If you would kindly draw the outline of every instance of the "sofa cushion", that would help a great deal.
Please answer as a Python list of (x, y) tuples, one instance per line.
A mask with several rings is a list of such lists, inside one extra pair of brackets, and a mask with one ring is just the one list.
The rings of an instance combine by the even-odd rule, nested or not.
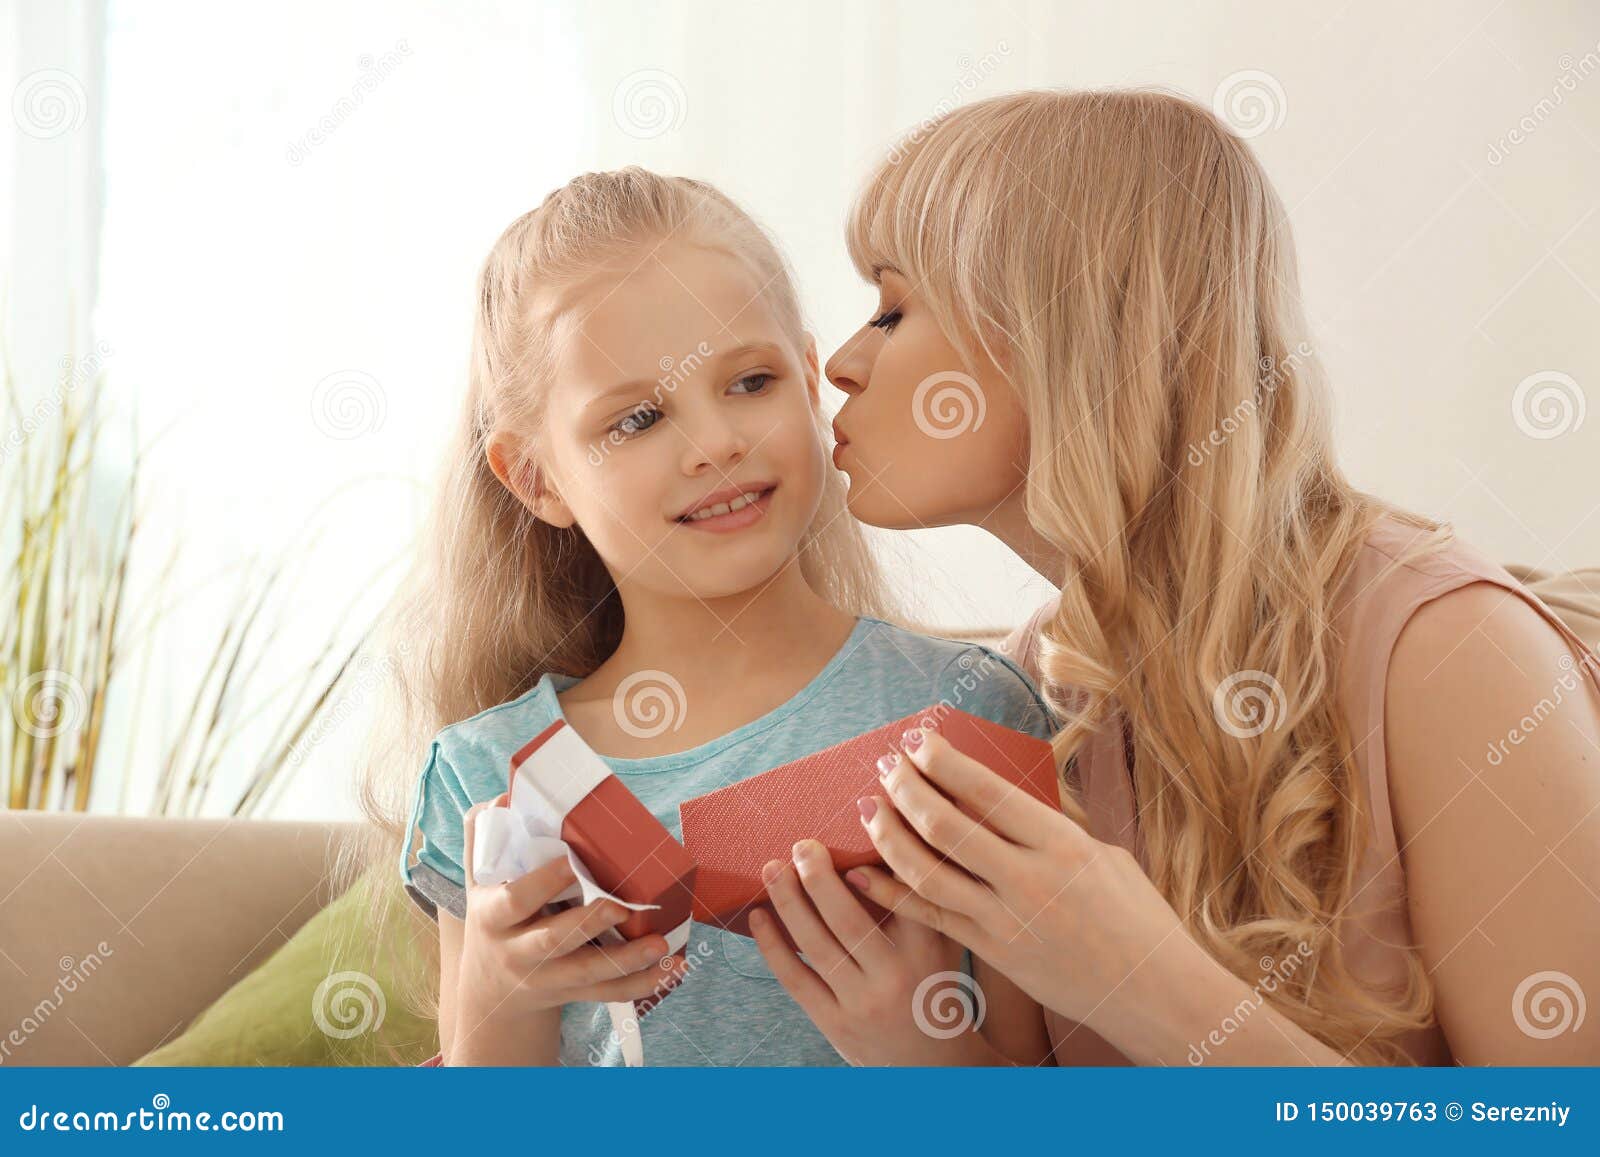
[[(300, 929), (267, 960), (205, 1009), (180, 1036), (133, 1062), (145, 1066), (416, 1065), (438, 1051), (436, 1024), (410, 1007), (413, 994), (425, 987), (428, 972), (436, 968), (435, 956), (420, 939), (430, 934), (413, 915), (386, 865), (377, 865)], [(381, 939), (373, 939), (373, 887), (381, 888)]]

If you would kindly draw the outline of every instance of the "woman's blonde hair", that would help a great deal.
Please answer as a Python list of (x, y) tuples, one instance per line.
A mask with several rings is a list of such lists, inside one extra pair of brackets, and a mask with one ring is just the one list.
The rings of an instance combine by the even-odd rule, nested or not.
[[(747, 266), (799, 354), (808, 340), (794, 280), (782, 254), (762, 228), (730, 199), (706, 183), (630, 167), (579, 176), (506, 227), (480, 269), (465, 395), (415, 563), (385, 617), (393, 697), (378, 724), (371, 760), (359, 775), (359, 802), (374, 826), (345, 861), (347, 871), (379, 858), (395, 886), (374, 889), (383, 901), (375, 915), (380, 941), (389, 919), (410, 906), (394, 903), (411, 795), (433, 735), (441, 728), (528, 692), (545, 671), (585, 677), (615, 650), (623, 631), (623, 609), (610, 573), (581, 527), (559, 528), (537, 519), (491, 470), (485, 451), (491, 436), (501, 430), (515, 431), (526, 450), (509, 470), (537, 478), (542, 405), (556, 343), (532, 302), (583, 282), (611, 262), (639, 265), (653, 246), (669, 241), (725, 252)], [(893, 609), (858, 522), (846, 513), (844, 478), (829, 469), (817, 515), (798, 546), (798, 566), (812, 590), (851, 614), (891, 617)], [(431, 1011), (430, 992), (412, 1002)], [(815, 433), (822, 439), (827, 426), (819, 413)], [(415, 936), (420, 945), (437, 944), (431, 934)], [(430, 931), (424, 920), (411, 931)]]
[[(1059, 610), (1040, 638), (1043, 693), (1066, 723), (1056, 742), (1063, 762), (1121, 711), (1130, 725), (1133, 775), (1147, 872), (1202, 945), (1247, 984), (1261, 980), (1261, 959), (1311, 958), (1267, 999), (1315, 1036), (1357, 1061), (1407, 1061), (1395, 1037), (1429, 1023), (1433, 992), (1415, 951), (1399, 995), (1372, 993), (1350, 973), (1340, 942), (1339, 918), (1353, 898), (1369, 820), (1346, 726), (1336, 700), (1339, 641), (1331, 628), (1339, 585), (1374, 520), (1387, 512), (1434, 531), (1425, 546), (1441, 545), (1449, 532), (1351, 488), (1334, 461), (1328, 396), (1310, 346), (1285, 211), (1252, 152), (1205, 108), (1162, 91), (1029, 91), (996, 97), (952, 111), (897, 148), (868, 181), (848, 224), (850, 256), (865, 277), (885, 263), (906, 275), (972, 367), (980, 350), (1005, 368), (1029, 415), (1031, 450), (1025, 501), (1031, 524), (1067, 555)], [(1281, 687), (1282, 716), (1265, 729), (1220, 726), (1213, 707), (1219, 686), (1242, 671)], [(1062, 802), (1074, 819), (1085, 820), (1069, 765)]]

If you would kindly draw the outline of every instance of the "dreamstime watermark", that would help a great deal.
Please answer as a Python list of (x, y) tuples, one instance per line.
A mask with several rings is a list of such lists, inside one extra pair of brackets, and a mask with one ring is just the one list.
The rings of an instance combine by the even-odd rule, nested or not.
[(1528, 738), (1565, 702), (1567, 697), (1584, 685), (1584, 670), (1600, 675), (1600, 657), (1587, 653), (1581, 661), (1575, 662), (1571, 655), (1563, 654), (1557, 664), (1562, 672), (1548, 695), (1544, 697), (1508, 731), (1503, 738), (1490, 743), (1486, 751), (1486, 761), (1491, 766), (1499, 766), (1509, 753), (1509, 748), (1519, 746)]
[(1272, 74), (1261, 70), (1247, 69), (1231, 73), (1220, 82), (1213, 95), (1213, 112), (1235, 135), (1243, 139), (1253, 138), (1283, 125), (1287, 112), (1287, 99), (1281, 84)]
[(1264, 355), (1258, 363), (1259, 373), (1255, 389), (1249, 398), (1242, 399), (1226, 417), (1200, 442), (1190, 444), (1186, 458), (1195, 467), (1202, 466), (1212, 452), (1224, 445), (1233, 434), (1260, 409), (1265, 396), (1270, 395), (1313, 354), (1312, 346), (1302, 340), (1281, 362), (1270, 355)]
[(24, 76), (13, 91), (12, 106), (14, 121), (22, 133), (35, 139), (50, 140), (63, 136), (81, 126), (87, 116), (87, 100), (84, 88), (75, 76), (61, 69), (42, 69)]
[(0, 1041), (0, 1064), (4, 1063), (14, 1049), (19, 1048), (61, 1008), (67, 997), (99, 969), (106, 958), (115, 954), (108, 942), (100, 941), (91, 952), (80, 958), (64, 955), (57, 963), (61, 973), (50, 994), (41, 999)]
[(1512, 996), (1512, 1015), (1517, 1027), (1527, 1036), (1537, 1039), (1549, 1039), (1570, 1031), (1575, 1033), (1580, 1029), (1586, 1014), (1585, 995), (1578, 981), (1564, 972), (1548, 970), (1532, 973), (1519, 983)]
[(912, 399), (912, 414), (914, 423), (923, 434), (936, 439), (946, 440), (980, 428), (986, 415), (986, 398), (980, 385), (971, 375), (958, 371), (940, 371), (923, 379), (915, 389)]
[(47, 739), (78, 728), (87, 716), (88, 698), (83, 685), (70, 673), (55, 669), (46, 669), (31, 674), (18, 683), (11, 696), (13, 717), (22, 731), (37, 739)]
[(681, 82), (671, 73), (657, 69), (644, 69), (628, 74), (619, 81), (613, 92), (613, 120), (626, 134), (637, 139), (651, 139), (681, 127), (687, 111), (687, 95)]
[(380, 984), (370, 975), (357, 971), (340, 971), (328, 975), (317, 987), (312, 996), (311, 1011), (314, 1022), (325, 1035), (337, 1039), (349, 1039), (380, 1029), (386, 1014), (386, 999)]
[[(625, 417), (634, 417), (651, 410), (662, 403), (666, 395), (674, 393), (716, 350), (706, 341), (702, 340), (689, 354), (679, 358), (664, 355), (657, 364), (661, 374), (657, 379), (650, 402), (641, 402)], [(603, 464), (613, 448), (630, 440), (628, 435), (612, 429), (600, 443), (589, 445), (587, 456), (590, 465), (597, 467)]]
[(282, 1111), (226, 1110), (215, 1114), (209, 1111), (170, 1110), (171, 1100), (169, 1094), (157, 1092), (151, 1099), (151, 1107), (119, 1113), (111, 1110), (53, 1110), (32, 1104), (18, 1116), (18, 1126), (25, 1132), (156, 1132), (165, 1134), (195, 1132), (283, 1132), (286, 1127)]
[[(598, 1066), (605, 1062), (608, 1047), (621, 1050), (624, 1036), (639, 1033), (641, 1021), (658, 1007), (670, 992), (681, 984), (713, 954), (714, 949), (708, 940), (699, 940), (692, 951), (686, 951), (682, 969), (676, 975), (664, 977), (647, 997), (641, 998), (636, 1005), (636, 1016), (624, 1018), (620, 1030), (616, 1027), (604, 1038), (589, 1045), (588, 1054), (590, 1064)], [(659, 965), (663, 970), (671, 968), (671, 956), (660, 959)]]
[(1600, 42), (1575, 62), (1570, 53), (1563, 54), (1558, 60), (1559, 73), (1552, 85), (1549, 96), (1543, 97), (1509, 129), (1490, 144), (1486, 159), (1491, 166), (1498, 166), (1508, 157), (1512, 149), (1526, 140), (1564, 103), (1566, 95), (1575, 91), (1581, 81), (1600, 69)]
[(1190, 1066), (1199, 1066), (1209, 1057), (1211, 1049), (1223, 1046), (1242, 1026), (1245, 1020), (1266, 1002), (1266, 997), (1276, 992), (1281, 985), (1289, 980), (1312, 956), (1312, 948), (1303, 940), (1297, 943), (1295, 951), (1281, 961), (1276, 961), (1270, 956), (1263, 956), (1258, 963), (1264, 975), (1252, 988), (1251, 992), (1240, 1000), (1216, 1028), (1211, 1029), (1200, 1045), (1191, 1044), (1188, 1055)]
[(1216, 686), (1213, 696), (1213, 711), (1219, 725), (1236, 738), (1251, 738), (1281, 726), (1287, 713), (1286, 695), (1281, 685), (1269, 672), (1247, 669), (1230, 674)]
[(613, 715), (620, 728), (633, 737), (643, 739), (655, 738), (669, 730), (676, 732), (681, 729), (687, 714), (686, 694), (680, 682), (667, 671), (648, 669), (632, 673), (620, 683), (613, 695)]
[(964, 54), (957, 58), (958, 77), (949, 94), (936, 102), (931, 112), (898, 139), (890, 149), (887, 157), (889, 165), (898, 165), (908, 154), (910, 149), (926, 137), (940, 120), (961, 104), (1000, 66), (1000, 59), (1010, 55), (1009, 43), (1001, 39), (991, 51), (986, 53), (975, 62)]
[(924, 978), (915, 989), (911, 1000), (913, 1021), (924, 1034), (935, 1039), (949, 1039), (979, 1028), (986, 1017), (986, 999), (982, 989), (974, 977), (958, 971), (941, 971)]
[(1568, 374), (1553, 370), (1544, 370), (1524, 378), (1514, 390), (1511, 401), (1511, 412), (1518, 429), (1528, 437), (1540, 440), (1549, 440), (1577, 431), (1583, 424), (1586, 414), (1586, 396), (1579, 384)]
[[(365, 701), (372, 689), (393, 675), (397, 660), (393, 655), (378, 657), (367, 655), (358, 660), (356, 676), (346, 681), (348, 685), (330, 709), (319, 713), (313, 723), (292, 745), (288, 754), (288, 761), (297, 767), (308, 754), (351, 716)], [(395, 649), (399, 656), (409, 655), (410, 643), (401, 641)]]
[(386, 417), (386, 396), (377, 379), (370, 374), (354, 369), (344, 369), (327, 375), (318, 381), (312, 390), (311, 407), (313, 421), (319, 430), (329, 437), (344, 440), (354, 439), (381, 429)]
[(300, 166), (313, 150), (326, 142), (333, 133), (361, 107), (367, 96), (385, 81), (411, 53), (408, 41), (401, 39), (396, 41), (394, 48), (375, 58), (367, 53), (358, 58), (359, 75), (348, 94), (337, 99), (312, 127), (287, 146), (286, 159), (291, 166)]
[(84, 385), (95, 380), (103, 370), (106, 359), (113, 355), (113, 347), (101, 339), (83, 359), (63, 358), (61, 364), (63, 371), (69, 371), (61, 381), (35, 403), (29, 411), (0, 440), (0, 463), (16, 451), (63, 408), (67, 397)]

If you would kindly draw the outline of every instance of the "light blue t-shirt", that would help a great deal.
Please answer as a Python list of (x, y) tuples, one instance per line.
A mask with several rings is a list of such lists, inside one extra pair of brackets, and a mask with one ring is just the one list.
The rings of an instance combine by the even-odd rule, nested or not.
[[(1005, 657), (987, 647), (916, 634), (878, 619), (861, 616), (841, 649), (807, 685), (783, 705), (719, 738), (682, 752), (660, 757), (604, 761), (676, 838), (681, 838), (678, 806), (680, 802), (774, 768), (940, 702), (1043, 739), (1054, 733), (1051, 716), (1028, 677)], [(839, 1065), (845, 1063), (770, 971), (752, 939), (697, 922), (692, 925), (685, 955), (692, 966), (681, 983), (638, 1021), (646, 1065), (715, 1066)], [(443, 729), (436, 737), (414, 793), (407, 848), (400, 869), (408, 893), (432, 917), (438, 906), (465, 918), (463, 816), (473, 803), (497, 797), (506, 788), (510, 756), (562, 714), (557, 695), (580, 680), (547, 671), (527, 694)], [(564, 1065), (620, 1065), (622, 1051), (603, 1003), (568, 1003), (562, 1011), (560, 1059)]]

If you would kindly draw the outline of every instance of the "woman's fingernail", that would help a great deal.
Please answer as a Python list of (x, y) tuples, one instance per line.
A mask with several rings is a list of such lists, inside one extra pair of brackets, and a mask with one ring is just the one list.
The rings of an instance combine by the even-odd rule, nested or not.
[(880, 778), (884, 777), (892, 771), (896, 763), (898, 756), (893, 753), (882, 755), (878, 760), (876, 766)]
[(858, 799), (858, 808), (863, 821), (869, 821), (875, 814), (878, 806), (875, 798), (870, 796)]
[(774, 881), (782, 871), (782, 865), (780, 861), (774, 860), (767, 862), (763, 867), (761, 872), (762, 878), (765, 883), (770, 883)]
[(923, 741), (923, 735), (921, 729), (913, 728), (905, 732), (902, 737), (902, 745), (907, 752), (915, 751), (920, 747)]
[(845, 879), (854, 887), (858, 890), (864, 892), (868, 891), (870, 883), (866, 875), (858, 870), (853, 869), (845, 874)]
[(767, 916), (760, 908), (751, 910), (749, 917), (749, 923), (752, 930), (759, 930), (767, 926)]

